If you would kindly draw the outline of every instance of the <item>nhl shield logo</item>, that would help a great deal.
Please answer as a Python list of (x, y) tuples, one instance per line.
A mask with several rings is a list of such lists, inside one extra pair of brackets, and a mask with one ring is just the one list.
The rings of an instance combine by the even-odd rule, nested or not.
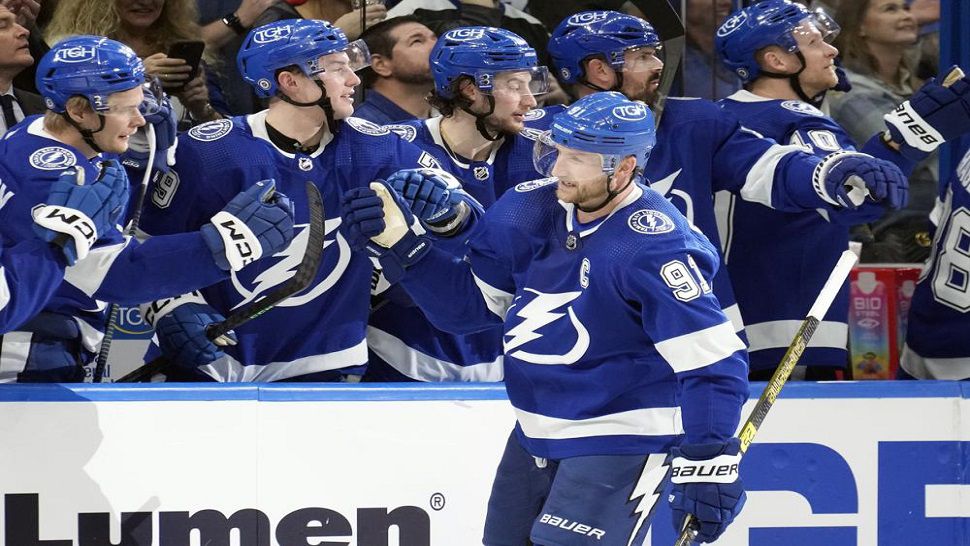
[(307, 157), (300, 157), (298, 161), (298, 166), (301, 171), (308, 171), (312, 170), (313, 166), (311, 159)]
[(477, 180), (482, 181), (489, 179), (489, 168), (486, 166), (478, 166), (473, 169), (474, 176)]
[(675, 226), (674, 222), (665, 214), (659, 211), (647, 209), (642, 209), (635, 212), (629, 217), (628, 222), (629, 227), (636, 232), (651, 235), (667, 233), (674, 230)]

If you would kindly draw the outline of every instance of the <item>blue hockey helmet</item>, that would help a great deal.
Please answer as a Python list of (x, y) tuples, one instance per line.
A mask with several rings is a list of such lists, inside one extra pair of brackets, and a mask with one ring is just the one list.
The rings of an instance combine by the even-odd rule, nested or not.
[(108, 97), (112, 94), (133, 89), (145, 83), (145, 69), (141, 60), (130, 47), (105, 37), (82, 35), (63, 40), (50, 49), (39, 62), (36, 73), (36, 85), (48, 109), (54, 112), (63, 113), (71, 96), (84, 96), (95, 111), (102, 112), (109, 110)]
[(552, 169), (558, 156), (558, 145), (585, 152), (600, 154), (602, 158), (602, 172), (612, 173), (623, 158), (632, 155), (636, 158), (638, 169), (641, 173), (656, 142), (656, 131), (652, 112), (644, 102), (630, 100), (619, 92), (597, 92), (579, 99), (564, 111), (553, 116), (551, 128), (538, 139), (534, 151), (534, 162), (537, 171), (552, 177)]
[(343, 31), (325, 21), (308, 19), (287, 19), (253, 28), (246, 37), (237, 54), (238, 69), (244, 80), (252, 86), (259, 97), (266, 98), (274, 96), (277, 90), (276, 72), (280, 69), (296, 65), (308, 78), (325, 71), (320, 61), (321, 56), (342, 52), (348, 55), (350, 69), (356, 71), (370, 65), (370, 56), (366, 45), (361, 39), (349, 43)]
[(532, 76), (526, 87), (516, 91), (536, 95), (548, 92), (549, 85), (548, 72), (545, 66), (539, 66), (535, 50), (519, 35), (501, 28), (477, 26), (456, 28), (441, 35), (430, 53), (430, 63), (437, 95), (446, 99), (454, 98), (455, 94), (452, 84), (463, 76), (471, 77), (479, 89), (488, 94), (493, 92), (497, 74), (501, 72), (517, 72), (528, 71)]
[(787, 0), (766, 0), (735, 12), (727, 18), (716, 31), (715, 42), (717, 51), (723, 63), (738, 75), (741, 80), (746, 83), (755, 80), (762, 72), (756, 59), (756, 52), (762, 48), (775, 45), (790, 53), (798, 52), (796, 37), (803, 22), (811, 23), (822, 35), (823, 39), (830, 41), (838, 35), (840, 29), (837, 23), (820, 8), (811, 11), (800, 4)]
[(548, 49), (559, 78), (566, 84), (576, 83), (584, 74), (583, 62), (588, 58), (595, 55), (603, 56), (615, 71), (622, 71), (624, 67), (625, 54), (627, 50), (645, 47), (659, 48), (661, 43), (659, 36), (649, 23), (638, 17), (614, 11), (588, 11), (576, 14), (562, 21), (553, 32), (549, 42)]

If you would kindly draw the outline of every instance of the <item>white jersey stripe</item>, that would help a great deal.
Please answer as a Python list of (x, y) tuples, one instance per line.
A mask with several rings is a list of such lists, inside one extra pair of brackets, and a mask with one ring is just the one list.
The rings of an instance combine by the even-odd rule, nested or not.
[(770, 206), (775, 173), (779, 163), (783, 157), (791, 153), (804, 151), (798, 146), (792, 145), (783, 146), (777, 144), (770, 147), (751, 168), (740, 193), (742, 198), (748, 201)]
[(499, 356), (493, 361), (476, 363), (463, 366), (439, 359), (409, 347), (405, 342), (385, 331), (369, 325), (367, 333), (368, 347), (392, 367), (409, 378), (424, 382), (436, 381), (459, 382), (475, 381), (486, 382), (498, 382), (504, 379), (503, 357)]
[(519, 423), (526, 436), (533, 439), (542, 439), (555, 440), (617, 435), (652, 436), (678, 435), (683, 433), (680, 407), (657, 407), (640, 409), (594, 417), (587, 419), (572, 420), (541, 415), (514, 408)]
[(113, 263), (124, 249), (131, 242), (131, 237), (125, 237), (124, 243), (120, 243), (92, 248), (88, 256), (74, 265), (66, 268), (64, 280), (73, 285), (89, 297), (93, 297), (94, 293), (98, 290), (109, 272)]
[(3, 267), (0, 267), (0, 310), (6, 307), (9, 302), (11, 296), (5, 270)]
[(0, 346), (0, 383), (11, 383), (16, 382), (18, 374), (24, 370), (30, 352), (32, 332), (14, 331), (2, 335), (2, 346)]
[(305, 357), (285, 362), (273, 362), (263, 365), (244, 365), (230, 356), (219, 359), (199, 368), (200, 370), (219, 381), (228, 382), (270, 382), (313, 373), (361, 365), (367, 363), (367, 350), (366, 339), (356, 345), (340, 351)]
[(735, 332), (735, 327), (730, 320), (718, 325), (672, 338), (654, 343), (655, 347), (676, 373), (684, 372), (704, 367), (718, 362), (745, 348), (744, 344)]
[(970, 379), (970, 358), (965, 357), (945, 358), (936, 358), (922, 357), (907, 345), (904, 346), (899, 365), (909, 374), (919, 379), (936, 380), (965, 380)]
[(473, 278), (481, 293), (490, 311), (504, 320), (507, 312), (512, 302), (514, 295), (492, 286), (473, 274)]

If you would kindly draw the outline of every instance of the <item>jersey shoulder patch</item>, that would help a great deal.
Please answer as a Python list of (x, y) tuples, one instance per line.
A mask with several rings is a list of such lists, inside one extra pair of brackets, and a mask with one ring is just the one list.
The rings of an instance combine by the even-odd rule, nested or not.
[(413, 143), (417, 135), (417, 130), (414, 126), (399, 124), (388, 124), (383, 127), (396, 134), (404, 140)]
[(546, 116), (546, 111), (541, 108), (534, 108), (528, 111), (523, 117), (523, 121), (533, 121), (541, 119)]
[(788, 100), (781, 103), (782, 107), (790, 111), (801, 114), (823, 117), (826, 115), (815, 107), (807, 103), (796, 100)]
[(529, 192), (555, 183), (559, 180), (554, 177), (533, 180), (520, 183), (513, 187), (515, 191), (520, 193)]
[(361, 118), (349, 117), (344, 120), (344, 122), (355, 130), (360, 133), (372, 136), (381, 136), (389, 134), (391, 132), (389, 128)]
[(232, 131), (233, 123), (231, 119), (220, 119), (198, 125), (190, 129), (187, 134), (194, 139), (203, 142), (209, 142), (217, 140), (227, 135)]
[(676, 226), (671, 218), (665, 214), (659, 211), (650, 209), (640, 209), (631, 214), (627, 222), (629, 227), (636, 232), (649, 235), (654, 235), (668, 233), (674, 230)]
[(519, 135), (531, 141), (537, 141), (544, 131), (528, 127), (524, 127), (519, 133)]
[(29, 157), (29, 161), (30, 165), (37, 169), (44, 170), (63, 170), (77, 164), (77, 158), (75, 154), (66, 148), (59, 146), (47, 146), (34, 151)]

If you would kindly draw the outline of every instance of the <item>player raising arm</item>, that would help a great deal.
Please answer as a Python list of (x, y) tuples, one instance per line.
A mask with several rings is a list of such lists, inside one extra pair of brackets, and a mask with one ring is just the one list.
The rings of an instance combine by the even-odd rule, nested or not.
[[(370, 238), (361, 242), (381, 263), (390, 280), (398, 280), (432, 321), (443, 329), (461, 333), (504, 323), (505, 384), (518, 420), (497, 471), (486, 519), (484, 544), (590, 545), (642, 544), (659, 489), (673, 466), (672, 507), (679, 524), (688, 512), (700, 517), (700, 540), (714, 541), (742, 508), (745, 497), (737, 472), (739, 444), (732, 438), (747, 391), (745, 347), (711, 291), (711, 282), (719, 265), (717, 249), (660, 194), (640, 184), (643, 167), (655, 142), (654, 120), (648, 108), (617, 93), (600, 93), (585, 97), (554, 117), (551, 132), (543, 136), (534, 161), (539, 171), (557, 178), (522, 183), (509, 190), (489, 209), (471, 237), (465, 262), (443, 251), (424, 235), (405, 203), (381, 183), (346, 194), (345, 221)], [(587, 534), (557, 524), (565, 519), (589, 527)]]

